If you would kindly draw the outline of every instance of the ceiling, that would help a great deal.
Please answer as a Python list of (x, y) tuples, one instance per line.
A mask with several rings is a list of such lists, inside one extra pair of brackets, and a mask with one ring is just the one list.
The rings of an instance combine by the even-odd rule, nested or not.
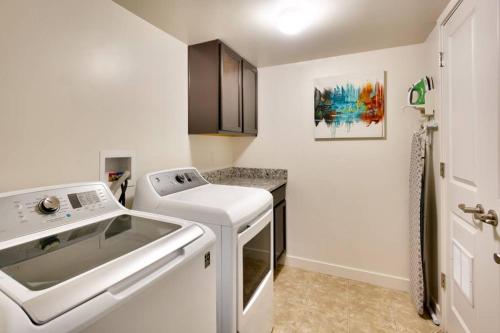
[[(435, 25), (436, 19), (450, 0), (114, 0), (114, 1), (187, 44), (193, 44), (219, 38), (253, 64), (259, 67), (275, 65), (385, 48), (420, 43), (424, 41)], [(275, 26), (282, 13), (292, 7), (304, 15), (305, 27), (303, 31), (294, 35), (286, 35)]]

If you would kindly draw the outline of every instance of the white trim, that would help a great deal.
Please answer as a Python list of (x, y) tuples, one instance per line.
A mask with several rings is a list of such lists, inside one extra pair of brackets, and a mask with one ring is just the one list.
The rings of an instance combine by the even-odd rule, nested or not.
[[(441, 253), (439, 259), (441, 272), (446, 274), (446, 288), (439, 287), (440, 303), (440, 309), (441, 327), (446, 332), (448, 325), (448, 320), (450, 316), (450, 301), (451, 285), (453, 280), (450, 268), (451, 264), (451, 247), (449, 230), (450, 226), (448, 211), (448, 180), (450, 169), (448, 156), (449, 136), (449, 124), (448, 122), (449, 110), (443, 108), (444, 92), (444, 88), (443, 84), (444, 78), (444, 66), (439, 69), (439, 111), (440, 117), (439, 121), (440, 127), (440, 149), (441, 161), (446, 164), (445, 177), (440, 177), (440, 200), (441, 204), (440, 211), (440, 238), (439, 240)], [(437, 22), (439, 38), (439, 52), (444, 52), (444, 29), (446, 24), (456, 11), (462, 4), (464, 0), (451, 0), (441, 14)], [(445, 67), (450, 65), (445, 62)]]
[(373, 284), (379, 286), (398, 290), (407, 291), (409, 290), (409, 279), (407, 278), (396, 276), (388, 274), (370, 271), (357, 268), (334, 264), (311, 259), (288, 255), (286, 255), (285, 261), (285, 265), (300, 268), (307, 270), (345, 278)]
[[(437, 89), (439, 90), (439, 119), (440, 129), (439, 133), (440, 147), (440, 162), (445, 163), (445, 173), (444, 177), (439, 177), (440, 196), (439, 219), (439, 259), (440, 275), (444, 273), (446, 277), (445, 281), (445, 285), (449, 285), (450, 278), (449, 269), (449, 242), (448, 227), (449, 225), (447, 207), (448, 207), (447, 182), (447, 177), (449, 176), (450, 168), (449, 162), (447, 157), (448, 143), (448, 139), (447, 135), (448, 131), (448, 112), (443, 107), (443, 75), (444, 67), (439, 67), (439, 85)], [(439, 318), (441, 318), (441, 327), (446, 332), (448, 321), (448, 293), (450, 288), (441, 288), (441, 277), (439, 276), (439, 304), (435, 304), (437, 313), (437, 305), (439, 305)], [(462, 0), (452, 0), (448, 5), (441, 15), (438, 22), (438, 38), (439, 52), (444, 52), (444, 29), (444, 20), (451, 12), (456, 10), (455, 8)], [(445, 67), (450, 65), (445, 63)], [(446, 58), (443, 55), (443, 61)]]
[(440, 15), (437, 21), (438, 26), (442, 26), (446, 24), (448, 20), (458, 8), (464, 0), (451, 0), (443, 11)]

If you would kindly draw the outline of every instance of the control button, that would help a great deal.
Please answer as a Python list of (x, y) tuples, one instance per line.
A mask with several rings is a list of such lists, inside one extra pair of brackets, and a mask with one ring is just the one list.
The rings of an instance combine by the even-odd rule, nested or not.
[(69, 214), (68, 212), (66, 215), (67, 218), (70, 218), (71, 216), (70, 212)]
[(175, 178), (177, 182), (182, 184), (183, 183), (185, 182), (185, 176), (181, 174), (177, 174)]
[(16, 204), (16, 208), (20, 210), (22, 210), (24, 208), (22, 204)]
[(192, 180), (188, 173), (185, 173), (185, 176), (188, 182), (191, 182)]
[(58, 198), (54, 196), (50, 196), (41, 200), (38, 204), (39, 211), (44, 214), (50, 214), (54, 213), (58, 211), (60, 207), (60, 202)]

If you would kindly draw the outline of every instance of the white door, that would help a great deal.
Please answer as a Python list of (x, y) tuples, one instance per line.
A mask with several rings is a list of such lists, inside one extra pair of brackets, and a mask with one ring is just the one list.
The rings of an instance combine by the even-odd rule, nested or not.
[[(442, 46), (444, 54), (444, 67), (442, 71), (442, 96), (445, 157), (448, 166), (446, 178), (449, 266), (446, 309), (447, 330), (451, 333), (459, 332), (500, 333), (500, 265), (494, 261), (494, 254), (500, 251), (500, 226), (491, 226), (492, 220), (484, 218), (490, 209), (500, 212), (499, 139), (500, 121), (499, 112), (499, 46), (498, 42), (499, 0), (464, 0), (442, 26)], [(484, 208), (484, 212), (474, 215), (472, 211), (480, 203)]]

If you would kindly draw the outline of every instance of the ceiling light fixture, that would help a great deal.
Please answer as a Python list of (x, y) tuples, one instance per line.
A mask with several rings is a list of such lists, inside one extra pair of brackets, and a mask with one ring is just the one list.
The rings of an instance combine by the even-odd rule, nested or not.
[(277, 14), (276, 23), (278, 29), (285, 34), (290, 35), (294, 35), (304, 30), (307, 25), (307, 18), (304, 12), (299, 9), (300, 8), (295, 7), (291, 7), (284, 10)]
[(261, 4), (256, 12), (256, 17), (260, 24), (267, 29), (270, 28), (287, 35), (295, 35), (306, 29), (309, 29), (320, 24), (328, 18), (331, 19), (332, 7), (332, 0), (267, 0), (265, 1), (260, 1)]

